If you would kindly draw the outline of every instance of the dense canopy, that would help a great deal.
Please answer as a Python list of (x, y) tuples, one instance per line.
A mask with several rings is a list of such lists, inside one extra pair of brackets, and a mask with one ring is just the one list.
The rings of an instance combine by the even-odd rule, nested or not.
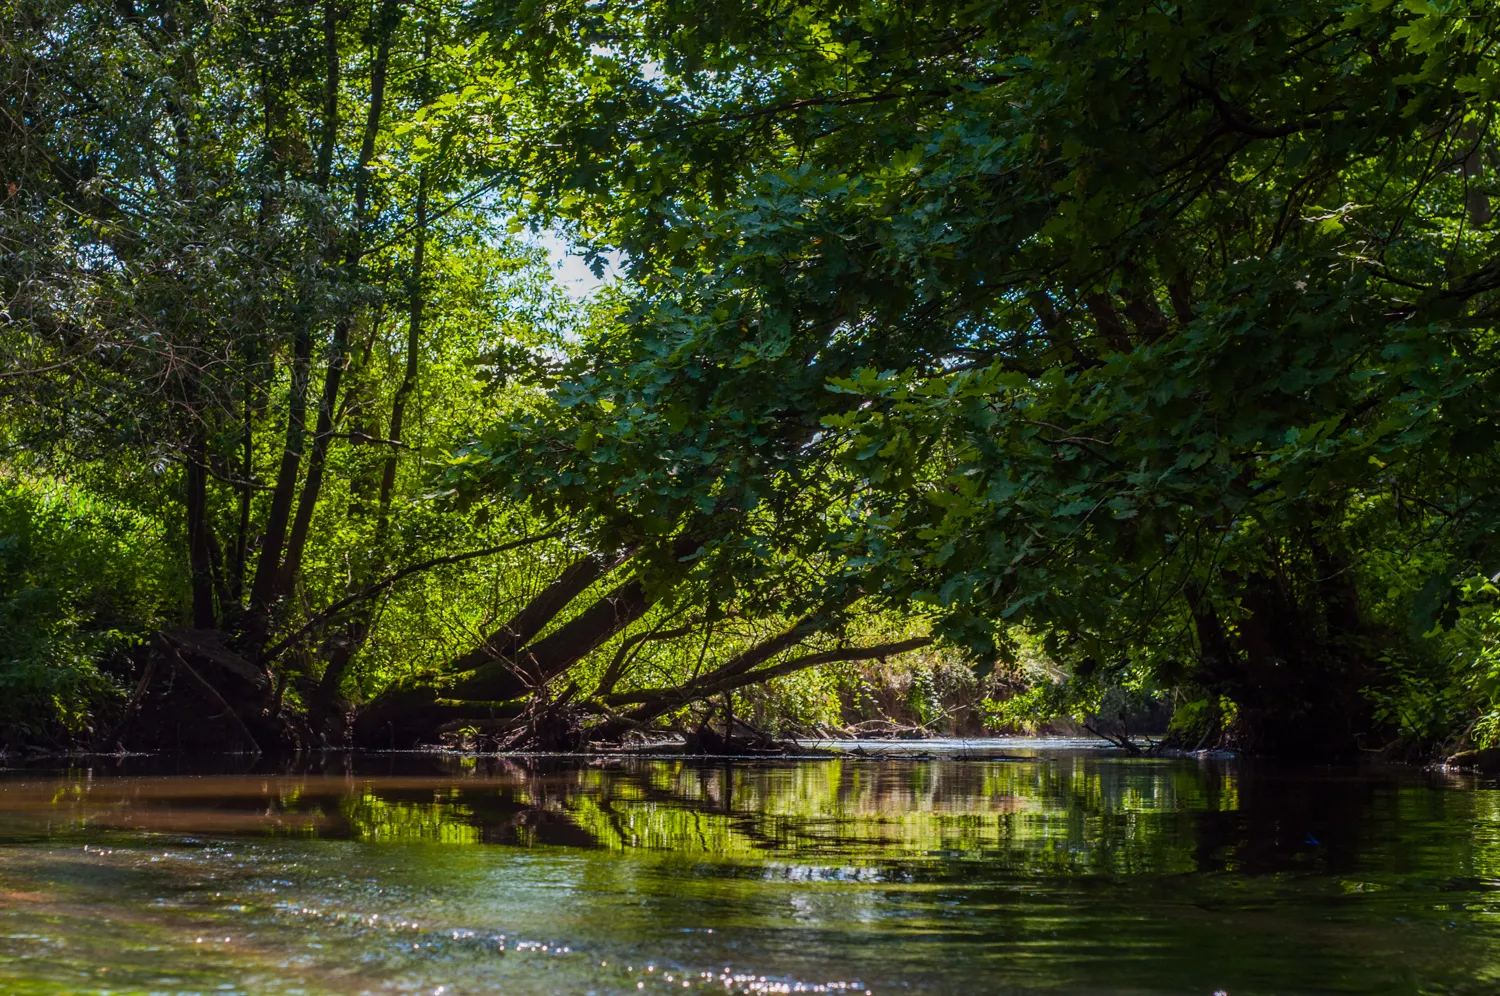
[[(80, 4), (49, 0), (11, 8), (2, 33), (0, 391), (0, 675), (9, 743), (251, 746), (457, 743), (578, 747), (672, 726), (705, 747), (821, 728), (1014, 728), (1070, 719), (1128, 742), (1131, 724), (1171, 715), (1171, 743), (1271, 751), (1448, 751), (1500, 741), (1497, 494), (1500, 268), (1493, 228), (1500, 11), (1468, 0), (1022, 3), (1004, 0), (643, 2)], [(538, 238), (567, 241), (607, 278), (581, 298), (554, 281)]]

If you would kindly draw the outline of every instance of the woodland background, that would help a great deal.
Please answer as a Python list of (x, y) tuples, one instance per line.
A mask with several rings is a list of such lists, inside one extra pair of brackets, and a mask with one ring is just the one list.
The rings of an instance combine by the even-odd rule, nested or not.
[[(1171, 744), (1334, 756), (1368, 750), (1415, 757), (1500, 743), (1499, 250), (1494, 223), (1500, 11), (1477, 0), (1086, 2), (684, 0), (1, 2), (0, 12), (0, 745), (17, 748), (244, 749), (438, 744), (576, 749), (670, 726), (705, 748), (829, 730), (1019, 730), (1075, 722), (1124, 741), (1141, 722), (1168, 722)], [(587, 296), (564, 292), (538, 239), (565, 239), (605, 279)]]

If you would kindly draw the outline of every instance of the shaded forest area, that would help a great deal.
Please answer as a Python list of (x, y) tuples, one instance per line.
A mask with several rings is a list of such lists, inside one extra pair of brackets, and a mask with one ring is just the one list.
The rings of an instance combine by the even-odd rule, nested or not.
[[(713, 0), (66, 2), (0, 3), (0, 747), (289, 751), (323, 746), (578, 749), (674, 728), (711, 747), (817, 731), (1029, 729), (1072, 721), (1124, 740), (1140, 716), (1169, 716), (1171, 744), (1319, 755), (1433, 756), (1500, 745), (1499, 260), (1494, 222), (1500, 10), (1476, 1), (1035, 4), (992, 0)], [(543, 243), (562, 240), (601, 278), (587, 295), (561, 286)]]

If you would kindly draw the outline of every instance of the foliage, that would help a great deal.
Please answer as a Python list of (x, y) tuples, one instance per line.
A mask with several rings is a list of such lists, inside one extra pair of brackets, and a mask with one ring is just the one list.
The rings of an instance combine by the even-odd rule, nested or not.
[(584, 238), (622, 252), (638, 290), (622, 320), (567, 369), (554, 410), (506, 422), (462, 455), (461, 477), (579, 511), (607, 535), (624, 509), (662, 524), (703, 511), (737, 516), (714, 551), (737, 586), (778, 575), (783, 560), (822, 559), (807, 602), (855, 587), (894, 607), (932, 611), (942, 632), (988, 662), (1005, 657), (1013, 625), (1042, 634), (1082, 705), (1108, 687), (1176, 689), (1191, 702), (1231, 701), (1241, 743), (1267, 750), (1344, 749), (1400, 732), (1370, 706), (1406, 667), (1429, 671), (1441, 657), (1421, 616), (1454, 604), (1448, 580), (1493, 559), (1496, 352), (1492, 210), (1495, 12), (1489, 4), (1183, 3), (1168, 9), (1107, 2), (1058, 7), (944, 0), (922, 4), (645, 4), (600, 12), (580, 3), (496, 8), (494, 36), (565, 80), (548, 108), (570, 140), (520, 159), (541, 206)]
[[(200, 726), (195, 743), (258, 747), (346, 743), (355, 706), (374, 701), (367, 733), (386, 745), (380, 716), (402, 716), (413, 739), (432, 743), (454, 709), (492, 718), (496, 703), (544, 702), (583, 678), (598, 682), (623, 647), (605, 693), (678, 696), (682, 680), (719, 675), (698, 650), (707, 635), (738, 653), (790, 626), (795, 633), (762, 662), (780, 668), (799, 644), (845, 624), (844, 603), (804, 620), (815, 563), (780, 562), (790, 584), (752, 603), (718, 574), (694, 569), (688, 540), (638, 509), (626, 510), (613, 533), (594, 530), (565, 505), (492, 498), (457, 508), (432, 489), (432, 461), (494, 421), (497, 408), (521, 416), (551, 407), (540, 393), (618, 307), (569, 299), (549, 277), (545, 254), (524, 240), (528, 208), (494, 157), (535, 148), (548, 126), (527, 65), (497, 54), (461, 6), (364, 3), (194, 5), (169, 0), (98, 7), (63, 1), (7, 7), (0, 38), (6, 120), (0, 145), (0, 226), (10, 248), (0, 266), (5, 321), (0, 342), (0, 425), (6, 473), (140, 511), (182, 579), (162, 607), (135, 617), (132, 634), (160, 633), (119, 675), (140, 685), (123, 720), (130, 742), (150, 746), (165, 727)], [(532, 646), (496, 650), (523, 618), (525, 638), (551, 654), (534, 669)], [(680, 720), (694, 696), (637, 708)], [(483, 122), (452, 116), (481, 95), (490, 103)], [(851, 651), (836, 640), (816, 647), (846, 662)], [(91, 705), (81, 697), (72, 716), (81, 734)]]
[[(844, 714), (871, 662), (920, 650), (936, 657), (904, 678), (906, 715), (946, 722), (937, 677), (965, 654), (976, 699), (994, 671), (1022, 697), (995, 707), (997, 722), (1096, 717), (1171, 701), (1179, 738), (1277, 752), (1493, 740), (1492, 613), (1482, 583), (1497, 567), (1497, 273), (1493, 242), (1497, 13), (1491, 4), (1308, 0), (1047, 5), (990, 0), (437, 4), (77, 5), (58, 0), (17, 9), (0, 41), (6, 68), (0, 289), (6, 303), (0, 400), (9, 469), (149, 512), (187, 572), (178, 613), (203, 664), (205, 639), (267, 677), (253, 711), (297, 743), (338, 742), (356, 705), (355, 736), (390, 746), (467, 729), (567, 746), (656, 723), (698, 726), (734, 707), (790, 729)], [(623, 277), (588, 303), (561, 295), (523, 231), (559, 231)]]
[[(467, 50), (453, 11), (383, 3), (371, 6), (128, 4), (101, 7), (58, 2), (7, 8), (0, 44), (8, 127), (0, 155), (7, 191), (0, 213), (8, 248), (0, 273), (5, 310), (0, 396), (5, 466), (17, 481), (54, 481), (66, 494), (139, 510), (145, 531), (163, 536), (162, 562), (178, 571), (177, 603), (135, 616), (132, 633), (167, 625), (223, 634), (211, 639), (277, 677), (275, 704), (332, 711), (348, 675), (379, 676), (394, 658), (455, 653), (463, 629), (433, 640), (433, 624), (388, 599), (409, 593), (377, 582), (406, 566), (496, 543), (497, 526), (432, 511), (424, 461), (481, 424), (494, 394), (532, 390), (512, 369), (557, 347), (583, 316), (551, 282), (543, 253), (507, 235), (492, 205), (476, 200), (473, 179), (437, 146), (417, 144), (405, 128), (465, 70)], [(484, 610), (450, 574), (445, 601), (471, 627)], [(321, 613), (374, 585), (375, 591), (324, 622)]]
[(169, 567), (169, 539), (151, 518), (77, 490), (0, 478), (0, 665), (0, 727), (8, 741), (51, 738), (55, 742), (83, 731), (98, 711), (123, 698), (123, 691), (110, 672), (112, 662), (142, 641), (152, 627), (169, 624), (182, 595), (180, 579)]

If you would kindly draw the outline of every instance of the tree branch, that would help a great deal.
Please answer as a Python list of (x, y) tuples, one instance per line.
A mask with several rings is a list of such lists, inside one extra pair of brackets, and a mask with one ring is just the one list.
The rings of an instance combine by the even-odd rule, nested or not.
[(636, 725), (648, 721), (678, 705), (790, 674), (814, 666), (827, 663), (863, 660), (896, 655), (925, 647), (933, 642), (933, 637), (922, 637), (870, 647), (853, 648), (803, 655), (770, 667), (728, 674), (723, 667), (704, 679), (671, 689), (653, 689), (610, 696), (605, 700), (611, 707), (639, 703), (643, 706), (622, 718)]
[(262, 656), (262, 660), (271, 660), (298, 642), (312, 631), (349, 606), (379, 593), (413, 574), (433, 568), (500, 553), (559, 536), (563, 530), (552, 531), (487, 548), (439, 557), (407, 566), (357, 592), (337, 601), (309, 620), (300, 628), (268, 649)]

